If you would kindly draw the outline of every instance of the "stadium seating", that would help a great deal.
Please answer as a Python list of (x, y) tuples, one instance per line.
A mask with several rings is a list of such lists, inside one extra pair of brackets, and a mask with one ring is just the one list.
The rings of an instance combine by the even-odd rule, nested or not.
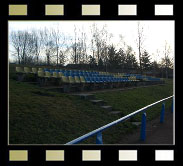
[[(73, 90), (85, 90), (83, 89), (90, 90), (108, 88), (118, 88), (130, 86), (148, 85), (160, 83), (163, 81), (159, 78), (152, 77), (150, 76), (146, 76), (138, 74), (122, 73), (115, 73), (96, 71), (76, 70), (56, 69), (52, 68), (52, 69), (47, 68), (25, 67), (21, 67), (17, 66), (16, 69), (16, 73), (20, 76), (25, 75), (31, 73), (33, 73), (36, 78), (37, 79), (39, 84), (43, 86), (52, 85), (56, 85), (62, 87), (67, 92)], [(22, 77), (20, 80), (24, 79)]]

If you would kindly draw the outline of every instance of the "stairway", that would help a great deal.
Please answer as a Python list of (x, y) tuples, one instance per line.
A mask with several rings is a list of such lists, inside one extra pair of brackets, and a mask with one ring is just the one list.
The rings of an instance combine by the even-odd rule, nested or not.
[(121, 111), (115, 111), (112, 107), (112, 106), (107, 105), (107, 104), (104, 100), (100, 100), (95, 98), (94, 94), (84, 93), (82, 94), (75, 94), (75, 95), (80, 97), (82, 99), (90, 101), (91, 103), (100, 107), (100, 108), (105, 110), (108, 111), (109, 114), (121, 114)]

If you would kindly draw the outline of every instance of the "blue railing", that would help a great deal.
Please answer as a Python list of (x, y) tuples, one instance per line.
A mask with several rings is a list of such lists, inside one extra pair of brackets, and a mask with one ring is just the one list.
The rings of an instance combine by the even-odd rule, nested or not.
[[(68, 145), (76, 144), (78, 143), (85, 140), (90, 137), (96, 135), (96, 144), (103, 144), (102, 136), (102, 132), (108, 128), (109, 128), (121, 122), (125, 121), (130, 118), (134, 116), (139, 113), (143, 112), (142, 116), (141, 131), (140, 137), (143, 142), (146, 138), (146, 113), (147, 109), (151, 107), (164, 101), (174, 97), (175, 96), (170, 96), (168, 97), (151, 104), (140, 109), (123, 117), (108, 124), (90, 132), (69, 142), (65, 144)], [(162, 123), (164, 122), (165, 104), (164, 102), (162, 105), (162, 106), (160, 118), (160, 123)], [(172, 101), (171, 112), (173, 112), (173, 99)]]

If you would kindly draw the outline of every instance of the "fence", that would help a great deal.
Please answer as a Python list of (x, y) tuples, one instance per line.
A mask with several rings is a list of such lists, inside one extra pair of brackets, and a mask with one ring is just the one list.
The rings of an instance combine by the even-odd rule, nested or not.
[[(140, 137), (143, 142), (146, 138), (146, 113), (147, 109), (153, 106), (171, 98), (172, 98), (171, 112), (173, 112), (173, 102), (174, 96), (170, 96), (168, 97), (151, 104), (140, 109), (119, 119), (108, 124), (90, 132), (82, 136), (67, 143), (65, 144), (68, 145), (76, 144), (78, 143), (85, 140), (90, 137), (96, 135), (96, 144), (103, 144), (102, 136), (102, 132), (107, 129), (121, 122), (125, 121), (130, 118), (134, 116), (139, 113), (143, 112), (142, 117), (141, 128), (141, 132)], [(162, 106), (160, 118), (160, 123), (163, 123), (164, 121), (165, 105), (163, 102)]]

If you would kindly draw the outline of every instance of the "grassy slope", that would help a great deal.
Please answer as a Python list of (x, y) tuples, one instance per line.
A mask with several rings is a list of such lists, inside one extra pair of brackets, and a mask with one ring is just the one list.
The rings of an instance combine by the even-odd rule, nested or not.
[[(104, 111), (93, 105), (89, 102), (81, 100), (77, 97), (56, 92), (51, 92), (40, 88), (36, 85), (34, 85), (24, 82), (18, 82), (13, 79), (15, 77), (14, 66), (10, 66), (9, 95), (9, 122), (10, 144), (63, 144), (84, 134), (110, 122), (119, 118), (119, 115), (109, 115)], [(158, 87), (153, 87), (136, 89), (122, 92), (105, 93), (97, 94), (97, 97), (103, 98), (110, 103), (113, 107), (122, 111), (126, 114), (164, 97), (172, 95), (172, 84), (167, 84), (169, 85)], [(124, 134), (134, 128), (129, 122), (125, 122), (109, 129), (103, 133), (104, 143), (115, 143), (119, 139), (119, 135)], [(95, 143), (94, 138), (91, 138), (83, 143)]]
[[(123, 112), (124, 115), (126, 115), (134, 111), (143, 107), (159, 100), (167, 97), (172, 95), (173, 93), (173, 88), (172, 83), (169, 79), (167, 82), (166, 80), (166, 85), (160, 85), (148, 87), (143, 87), (135, 89), (129, 90), (112, 92), (108, 93), (100, 93), (96, 94), (96, 97), (103, 100), (107, 101), (108, 104), (113, 106), (113, 108), (114, 108), (122, 112)], [(150, 115), (147, 118), (150, 120), (158, 115), (159, 111), (155, 111), (157, 110), (161, 110), (161, 104), (158, 104), (158, 105), (151, 108), (146, 112)], [(165, 102), (167, 108), (170, 106), (171, 102), (170, 100), (169, 100)], [(138, 116), (133, 119), (137, 121), (140, 120)]]

